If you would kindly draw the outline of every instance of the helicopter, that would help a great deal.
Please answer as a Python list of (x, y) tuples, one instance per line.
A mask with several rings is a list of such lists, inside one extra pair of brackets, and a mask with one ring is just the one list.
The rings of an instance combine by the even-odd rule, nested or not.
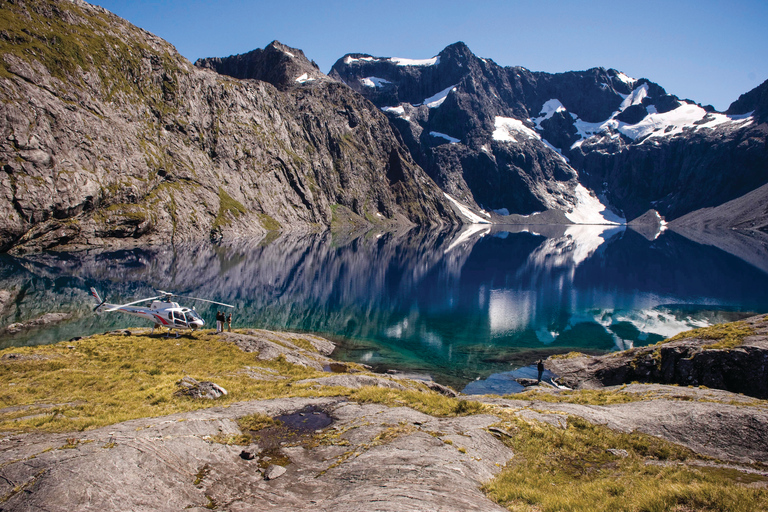
[[(158, 326), (169, 328), (169, 333), (175, 330), (190, 330), (194, 331), (201, 328), (205, 325), (205, 320), (193, 309), (181, 306), (176, 302), (172, 302), (171, 298), (176, 297), (206, 302), (230, 308), (235, 308), (231, 305), (206, 299), (177, 295), (170, 292), (158, 290), (161, 295), (145, 298), (124, 304), (111, 304), (102, 299), (95, 288), (90, 287), (91, 293), (98, 303), (93, 310), (98, 313), (117, 311), (153, 321), (152, 333)], [(149, 307), (135, 305), (151, 301)]]

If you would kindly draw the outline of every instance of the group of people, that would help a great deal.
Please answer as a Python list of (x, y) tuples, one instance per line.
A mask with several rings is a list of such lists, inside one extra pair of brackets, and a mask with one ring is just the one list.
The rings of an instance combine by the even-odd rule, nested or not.
[(227, 328), (228, 332), (231, 332), (232, 314), (230, 313), (227, 317), (222, 311), (217, 311), (216, 317), (217, 333), (223, 333), (225, 321)]

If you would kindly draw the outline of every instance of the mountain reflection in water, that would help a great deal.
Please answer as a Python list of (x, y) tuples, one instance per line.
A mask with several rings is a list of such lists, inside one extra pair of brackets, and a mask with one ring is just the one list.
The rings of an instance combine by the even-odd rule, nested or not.
[[(233, 326), (312, 331), (329, 337), (340, 344), (335, 358), (364, 362), (380, 369), (394, 368), (427, 374), (460, 388), (469, 381), (528, 364), (542, 356), (571, 351), (607, 351), (652, 343), (687, 329), (740, 318), (744, 312), (768, 312), (768, 273), (710, 245), (702, 245), (669, 231), (651, 240), (627, 228), (612, 226), (482, 226), (469, 227), (459, 232), (412, 231), (364, 236), (341, 243), (328, 233), (302, 236), (285, 234), (270, 243), (226, 247), (210, 245), (152, 247), (111, 252), (49, 253), (0, 259), (0, 326), (29, 320), (51, 311), (72, 312), (73, 319), (58, 325), (13, 336), (3, 333), (0, 347), (54, 342), (99, 332), (139, 325), (143, 321), (120, 314), (93, 315), (88, 288), (94, 286), (113, 303), (155, 295), (158, 289), (235, 304)], [(215, 307), (199, 302), (196, 307), (209, 325), (214, 321)]]

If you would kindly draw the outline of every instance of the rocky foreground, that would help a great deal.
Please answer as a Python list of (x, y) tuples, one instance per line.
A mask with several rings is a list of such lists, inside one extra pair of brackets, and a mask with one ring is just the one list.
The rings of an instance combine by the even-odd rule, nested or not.
[[(326, 357), (333, 345), (314, 336), (249, 331), (222, 335), (215, 343), (234, 344), (255, 360), (239, 377), (264, 384), (287, 383), (285, 389), (316, 395), (227, 402), (224, 395), (202, 409), (149, 418), (140, 418), (78, 432), (15, 431), (6, 427), (0, 441), (0, 509), (5, 510), (317, 510), (351, 511), (368, 510), (505, 510), (497, 501), (519, 510), (542, 510), (536, 504), (505, 500), (488, 491), (489, 483), (532, 456), (521, 454), (529, 429), (546, 435), (589, 430), (588, 424), (603, 425), (615, 436), (631, 433), (634, 444), (618, 445), (620, 437), (607, 437), (609, 444), (591, 446), (612, 470), (636, 457), (640, 468), (670, 467), (676, 471), (718, 470), (732, 475), (731, 487), (745, 488), (760, 503), (768, 483), (768, 403), (726, 391), (652, 384), (635, 384), (590, 392), (569, 392), (545, 388), (512, 397), (472, 397), (472, 401), (445, 396), (452, 391), (438, 385), (373, 374), (356, 365), (336, 363)], [(41, 353), (12, 349), (4, 351), (1, 364), (8, 370), (19, 370), (60, 353), (88, 352), (86, 341)], [(631, 447), (655, 444), (642, 439), (660, 439), (689, 454), (672, 460)], [(34, 406), (21, 404), (0, 409), (0, 419), (21, 408)], [(194, 399), (178, 398), (178, 391), (168, 400), (190, 405)], [(424, 404), (439, 403), (451, 406), (428, 410)], [(317, 372), (318, 367), (337, 370), (332, 376)], [(175, 341), (157, 341), (173, 349)], [(106, 340), (98, 357), (106, 358)], [(595, 453), (582, 453), (576, 457), (591, 458)], [(137, 343), (135, 333), (123, 338)], [(230, 396), (239, 391), (228, 383)], [(58, 356), (62, 367), (67, 356)], [(132, 363), (126, 354), (123, 365)]]

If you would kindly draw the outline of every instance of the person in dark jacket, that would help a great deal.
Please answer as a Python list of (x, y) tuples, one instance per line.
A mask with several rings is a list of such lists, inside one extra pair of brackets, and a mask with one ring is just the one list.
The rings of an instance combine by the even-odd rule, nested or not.
[(543, 361), (540, 359), (537, 364), (538, 376), (538, 382), (541, 382), (544, 369)]
[(221, 333), (223, 331), (223, 327), (225, 319), (224, 313), (220, 311), (217, 311), (216, 318), (217, 329), (217, 333)]

